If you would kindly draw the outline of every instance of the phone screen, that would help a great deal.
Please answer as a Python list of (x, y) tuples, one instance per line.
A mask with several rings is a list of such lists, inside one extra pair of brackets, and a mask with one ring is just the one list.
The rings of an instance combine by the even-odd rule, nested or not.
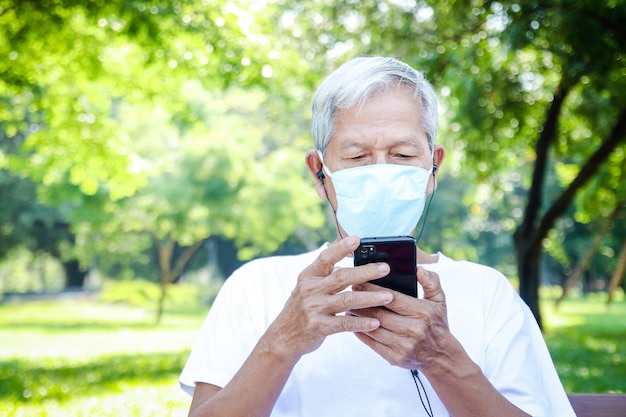
[(373, 283), (380, 286), (401, 292), (417, 298), (416, 258), (416, 243), (414, 238), (409, 236), (397, 236), (394, 237), (362, 238), (359, 246), (354, 253), (354, 265), (357, 266), (375, 262), (386, 262), (390, 267), (390, 272), (387, 276), (371, 281)]

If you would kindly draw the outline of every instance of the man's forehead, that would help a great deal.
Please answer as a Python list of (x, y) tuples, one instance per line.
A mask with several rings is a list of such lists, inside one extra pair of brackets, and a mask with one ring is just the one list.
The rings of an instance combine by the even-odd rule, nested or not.
[[(379, 145), (382, 140), (368, 140), (359, 135), (355, 135), (352, 137), (347, 137), (335, 138), (335, 144), (338, 150), (344, 150), (354, 148), (362, 148)], [(400, 137), (396, 137), (391, 140), (387, 139), (383, 142), (387, 147), (404, 146), (410, 146), (422, 148), (426, 145), (423, 135), (417, 133), (414, 135), (407, 135)]]

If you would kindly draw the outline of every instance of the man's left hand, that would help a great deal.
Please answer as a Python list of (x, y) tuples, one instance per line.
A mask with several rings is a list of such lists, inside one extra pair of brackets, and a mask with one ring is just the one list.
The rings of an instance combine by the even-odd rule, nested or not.
[[(461, 346), (449, 331), (445, 295), (441, 287), (439, 278), (436, 273), (418, 267), (417, 277), (424, 290), (424, 299), (418, 299), (395, 291), (393, 301), (384, 307), (369, 308), (360, 310), (352, 310), (348, 314), (363, 317), (371, 317), (379, 320), (381, 324), (379, 328), (370, 332), (356, 333), (357, 337), (393, 365), (409, 369), (419, 369), (424, 370), (433, 366), (440, 360), (444, 360), (454, 354)], [(380, 290), (380, 287), (370, 283), (366, 283), (353, 287), (359, 291), (369, 291)]]

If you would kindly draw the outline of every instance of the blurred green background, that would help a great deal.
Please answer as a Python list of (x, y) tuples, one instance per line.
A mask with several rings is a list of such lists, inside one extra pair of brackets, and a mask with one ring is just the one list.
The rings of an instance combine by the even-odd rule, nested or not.
[(624, 392), (626, 225), (626, 1), (559, 0), (497, 1), (352, 0), (347, 2), (274, 0), (256, 1), (0, 0), (0, 411), (13, 415), (184, 415), (188, 401), (175, 385), (176, 377), (217, 288), (234, 268), (254, 257), (305, 251), (334, 238), (333, 222), (304, 165), (304, 153), (313, 146), (309, 131), (311, 96), (326, 73), (358, 55), (393, 55), (424, 71), (440, 97), (439, 141), (448, 149), (419, 245), (427, 250), (496, 267), (510, 278), (542, 326), (568, 391)]
[[(154, 324), (155, 303), (158, 298), (158, 288), (155, 284), (144, 281), (131, 284), (123, 282), (112, 283), (97, 297), (67, 293), (63, 299), (5, 303), (0, 308), (0, 415), (20, 417), (45, 416), (55, 417), (76, 416), (136, 416), (186, 416), (191, 400), (178, 386), (177, 379), (208, 309), (205, 298), (212, 297), (215, 291), (190, 285), (176, 285), (168, 293), (164, 315), (160, 324)], [(555, 291), (546, 289), (541, 292), (545, 322), (544, 334), (565, 389), (569, 392), (626, 392), (624, 363), (626, 356), (626, 302), (622, 296), (607, 309), (604, 293), (569, 297), (555, 310)]]

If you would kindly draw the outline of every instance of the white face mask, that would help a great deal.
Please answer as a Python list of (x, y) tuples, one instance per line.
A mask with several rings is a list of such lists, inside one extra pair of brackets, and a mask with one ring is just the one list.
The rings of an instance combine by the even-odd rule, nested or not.
[(361, 238), (408, 235), (412, 233), (423, 213), (426, 199), (426, 191), (432, 170), (426, 170), (420, 167), (392, 164), (373, 164), (339, 170), (332, 173), (324, 163), (320, 152), (325, 173), (332, 179), (338, 206), (336, 210), (337, 221), (348, 235), (357, 235)]

